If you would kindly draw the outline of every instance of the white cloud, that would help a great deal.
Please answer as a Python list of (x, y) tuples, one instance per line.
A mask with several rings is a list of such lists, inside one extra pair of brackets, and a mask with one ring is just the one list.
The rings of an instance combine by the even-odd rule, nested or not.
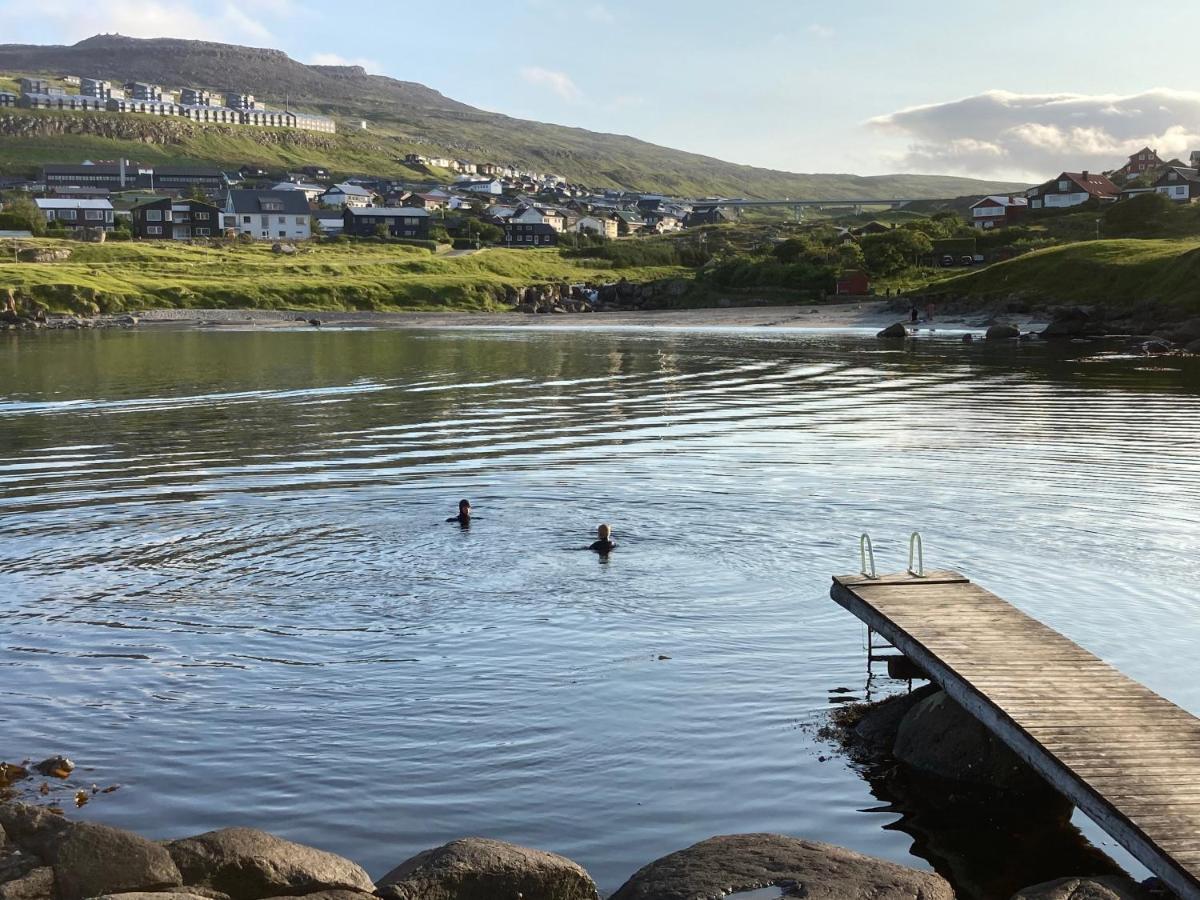
[(831, 39), (836, 34), (833, 28), (818, 23), (814, 23), (809, 25), (807, 29), (808, 33), (821, 39), (826, 40)]
[(525, 67), (520, 70), (521, 77), (530, 84), (548, 89), (563, 99), (572, 102), (581, 98), (582, 93), (569, 76), (563, 72), (537, 67)]
[(1146, 145), (1157, 150), (1163, 158), (1182, 157), (1186, 162), (1188, 151), (1200, 148), (1200, 92), (1155, 89), (1132, 95), (1021, 94), (997, 90), (953, 101), (909, 108), (869, 121), (870, 127), (908, 139), (908, 149), (894, 162), (908, 170), (1043, 180), (1065, 170), (1107, 170), (1119, 167), (1126, 156)]
[(96, 34), (116, 32), (131, 37), (171, 37), (226, 41), (271, 42), (273, 34), (265, 19), (287, 14), (288, 0), (248, 0), (244, 2), (229, 0), (201, 8), (187, 0), (107, 0), (102, 5), (88, 0), (43, 0), (37, 4), (36, 15), (30, 16), (30, 8), (14, 0), (1, 0), (0, 5), (0, 31), (9, 40), (33, 33), (34, 26), (40, 32), (52, 30), (57, 41), (71, 43)]
[(371, 73), (377, 73), (383, 68), (378, 61), (369, 58), (359, 57), (348, 58), (335, 53), (324, 52), (312, 55), (308, 61), (311, 65), (332, 66), (359, 66)]

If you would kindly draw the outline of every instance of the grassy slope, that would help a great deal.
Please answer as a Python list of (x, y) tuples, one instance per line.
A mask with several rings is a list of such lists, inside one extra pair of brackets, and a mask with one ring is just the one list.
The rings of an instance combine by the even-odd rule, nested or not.
[(1200, 238), (1184, 239), (1123, 239), (1080, 242), (1041, 250), (970, 273), (940, 281), (929, 289), (934, 292), (986, 302), (1015, 294), (1036, 302), (1098, 304), (1113, 312), (1131, 311), (1146, 304), (1163, 307), (1180, 316), (1200, 315)]
[(20, 242), (24, 246), (69, 247), (73, 252), (70, 261), (44, 264), (14, 263), (10, 251), (6, 262), (0, 262), (0, 295), (8, 288), (37, 299), (53, 311), (89, 311), (92, 304), (107, 312), (148, 307), (243, 307), (327, 309), (496, 309), (506, 285), (517, 287), (556, 282), (611, 281), (624, 277), (634, 281), (690, 275), (689, 271), (670, 268), (604, 269), (599, 261), (564, 259), (556, 250), (492, 250), (468, 256), (446, 257), (402, 245), (370, 244), (306, 244), (296, 256), (278, 256), (264, 244), (209, 247), (144, 242), (115, 242), (99, 245), (44, 239)]

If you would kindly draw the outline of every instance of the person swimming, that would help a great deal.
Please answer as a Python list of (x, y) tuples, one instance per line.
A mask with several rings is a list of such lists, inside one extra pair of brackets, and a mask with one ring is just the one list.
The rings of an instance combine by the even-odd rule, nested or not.
[(612, 528), (607, 524), (600, 524), (597, 529), (597, 537), (599, 538), (588, 547), (589, 550), (598, 553), (605, 556), (617, 546), (612, 539)]
[(469, 527), (472, 516), (471, 503), (466, 499), (461, 499), (458, 505), (458, 514), (446, 519), (447, 523), (456, 522), (463, 527)]

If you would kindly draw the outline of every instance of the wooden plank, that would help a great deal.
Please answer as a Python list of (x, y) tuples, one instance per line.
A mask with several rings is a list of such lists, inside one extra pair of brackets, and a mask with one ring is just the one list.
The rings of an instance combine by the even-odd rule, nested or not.
[(908, 572), (895, 574), (882, 575), (875, 579), (871, 579), (861, 574), (834, 576), (834, 582), (847, 587), (856, 587), (886, 585), (908, 584), (912, 583), (924, 585), (948, 583), (970, 583), (966, 577), (956, 572), (949, 570), (929, 570), (924, 577), (911, 576)]
[(1183, 898), (1200, 900), (1200, 719), (1129, 678), (1051, 628), (962, 577), (922, 583), (905, 574), (867, 581), (854, 577), (835, 581), (830, 596), (869, 625), (994, 733)]

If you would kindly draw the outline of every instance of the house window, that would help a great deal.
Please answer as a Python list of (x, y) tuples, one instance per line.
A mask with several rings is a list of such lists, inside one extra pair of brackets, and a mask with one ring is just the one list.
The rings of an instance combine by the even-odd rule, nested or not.
[(209, 218), (209, 213), (205, 212), (194, 212), (193, 215), (194, 219), (200, 221), (207, 221)]
[(278, 219), (278, 224), (282, 225), (286, 224), (286, 217), (284, 216), (279, 216)]
[(295, 224), (299, 226), (303, 226), (306, 222), (306, 218), (298, 215), (295, 219)]
[(102, 210), (85, 210), (85, 219), (95, 221), (103, 220), (104, 215)]
[(1069, 190), (1070, 184), (1069, 180), (1060, 180), (1058, 183), (1058, 187), (1059, 191), (1065, 192)]
[(208, 236), (210, 233), (210, 229), (206, 227), (198, 227), (194, 229), (197, 236)]
[(152, 226), (147, 226), (146, 231), (147, 235), (162, 235), (162, 225), (150, 225)]
[(153, 222), (158, 222), (162, 221), (162, 210), (146, 210), (145, 215), (146, 221)]
[(251, 216), (247, 215), (246, 215), (242, 217), (243, 224), (250, 224), (251, 222)]
[(287, 234), (286, 229), (280, 229), (278, 233), (278, 236), (282, 238), (283, 237), (287, 237)]

